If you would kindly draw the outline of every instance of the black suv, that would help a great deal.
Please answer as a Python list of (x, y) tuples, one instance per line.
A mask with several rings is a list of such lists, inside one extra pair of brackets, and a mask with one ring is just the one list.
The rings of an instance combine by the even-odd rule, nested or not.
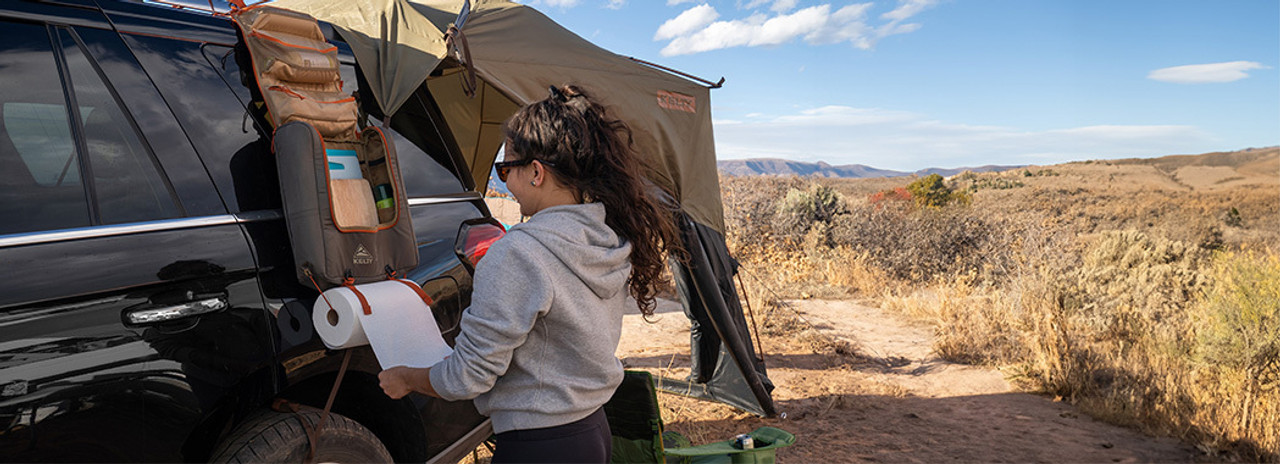
[[(305, 456), (311, 449), (306, 434), (329, 399), (332, 412), (313, 459), (374, 460), (389, 456), (397, 461), (456, 460), (489, 435), (488, 423), (469, 402), (448, 402), (420, 396), (391, 401), (377, 386), (378, 363), (368, 347), (354, 350), (335, 397), (330, 398), (344, 355), (325, 348), (313, 331), (310, 312), (318, 291), (298, 283), (282, 213), (269, 127), (256, 112), (236, 62), (236, 29), (226, 17), (125, 0), (5, 0), (0, 11), (0, 461), (196, 461), (240, 459), (257, 453), (268, 459)], [(443, 123), (410, 141), (393, 129), (417, 237), (420, 266), (408, 275), (434, 299), (433, 313), (450, 344), (457, 333), (461, 310), (469, 304), (475, 253), (501, 235)], [(417, 97), (405, 104), (416, 120), (391, 119), (392, 129), (443, 121), (436, 103)], [(349, 52), (339, 43), (348, 90), (361, 80)]]

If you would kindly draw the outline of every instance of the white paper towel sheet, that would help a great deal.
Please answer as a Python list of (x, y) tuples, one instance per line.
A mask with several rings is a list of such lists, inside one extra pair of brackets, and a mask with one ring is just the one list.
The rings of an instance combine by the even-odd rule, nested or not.
[(389, 280), (356, 286), (371, 306), (371, 314), (365, 316), (359, 298), (347, 287), (335, 287), (324, 292), (322, 297), (317, 299), (313, 308), (313, 322), (317, 332), (328, 347), (337, 349), (371, 345), (380, 365), (385, 369), (392, 366), (429, 367), (451, 354), (452, 350), (444, 341), (430, 309), (414, 290), (404, 284), (418, 286), (410, 281), (393, 281)]

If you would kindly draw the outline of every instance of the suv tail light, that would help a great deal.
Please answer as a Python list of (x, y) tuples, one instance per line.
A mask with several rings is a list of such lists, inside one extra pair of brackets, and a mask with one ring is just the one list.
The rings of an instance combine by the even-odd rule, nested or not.
[(506, 232), (503, 227), (487, 222), (463, 224), (458, 237), (456, 251), (461, 256), (474, 268), (482, 257), (483, 258), (493, 243), (504, 236)]

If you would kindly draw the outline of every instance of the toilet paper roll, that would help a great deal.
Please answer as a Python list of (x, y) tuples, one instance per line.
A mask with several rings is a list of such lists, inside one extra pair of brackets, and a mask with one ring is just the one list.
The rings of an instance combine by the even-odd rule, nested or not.
[(322, 298), (318, 298), (313, 309), (313, 322), (317, 332), (328, 347), (337, 349), (371, 345), (380, 365), (384, 368), (396, 366), (429, 367), (451, 354), (453, 350), (444, 342), (431, 310), (413, 289), (407, 285), (418, 285), (408, 280), (390, 280), (356, 286), (371, 307), (371, 314), (366, 315), (357, 296), (347, 287), (336, 287), (324, 292)]
[(341, 229), (372, 229), (378, 226), (378, 218), (369, 181), (362, 179), (334, 179), (330, 181), (334, 223)]

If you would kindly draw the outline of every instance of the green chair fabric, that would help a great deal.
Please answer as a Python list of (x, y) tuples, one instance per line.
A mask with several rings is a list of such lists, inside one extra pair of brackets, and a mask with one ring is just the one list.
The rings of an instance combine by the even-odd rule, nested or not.
[(783, 430), (769, 426), (761, 427), (750, 433), (755, 444), (754, 449), (740, 449), (733, 446), (733, 439), (692, 447), (689, 439), (673, 431), (664, 431), (652, 376), (648, 372), (627, 370), (624, 375), (623, 382), (604, 408), (609, 421), (613, 440), (612, 463), (653, 463), (676, 462), (687, 464), (731, 463), (736, 464), (772, 464), (776, 463), (775, 450), (795, 443), (795, 436)]
[(652, 376), (647, 371), (624, 371), (624, 379), (611, 399), (604, 407), (610, 426), (612, 437), (612, 463), (663, 463), (662, 423)]

